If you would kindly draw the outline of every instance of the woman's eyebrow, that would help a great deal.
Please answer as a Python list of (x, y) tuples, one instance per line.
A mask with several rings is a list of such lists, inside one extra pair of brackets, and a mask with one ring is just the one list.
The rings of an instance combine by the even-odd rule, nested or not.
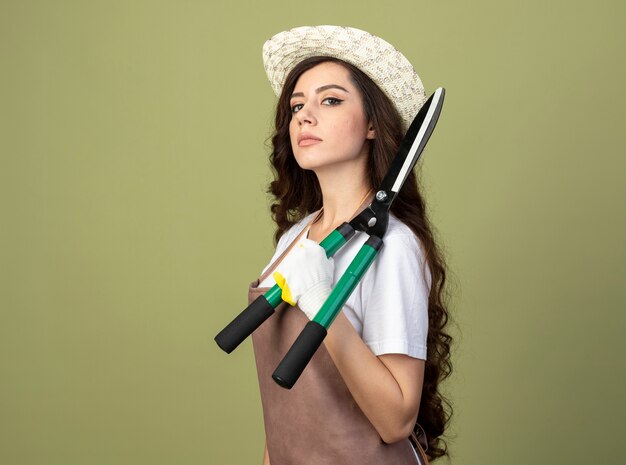
[[(328, 89), (335, 88), (343, 91), (347, 93), (349, 93), (349, 91), (343, 87), (336, 84), (328, 84), (330, 85), (325, 85), (318, 88), (314, 91), (318, 94), (323, 91)], [(291, 95), (291, 98), (296, 97), (304, 97), (304, 93), (300, 92), (296, 92)]]

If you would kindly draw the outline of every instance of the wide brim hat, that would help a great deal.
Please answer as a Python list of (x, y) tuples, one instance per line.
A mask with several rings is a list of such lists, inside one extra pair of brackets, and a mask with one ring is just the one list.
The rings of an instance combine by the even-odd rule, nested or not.
[(365, 31), (350, 27), (323, 25), (298, 27), (278, 33), (265, 42), (263, 49), (263, 60), (266, 73), (276, 95), (280, 96), (287, 75), (297, 64), (307, 58), (315, 56), (325, 56), (334, 57), (356, 66), (373, 80), (394, 104), (403, 122), (403, 128), (405, 132), (419, 110), (427, 99), (422, 82), (414, 68), (404, 55), (386, 41)]

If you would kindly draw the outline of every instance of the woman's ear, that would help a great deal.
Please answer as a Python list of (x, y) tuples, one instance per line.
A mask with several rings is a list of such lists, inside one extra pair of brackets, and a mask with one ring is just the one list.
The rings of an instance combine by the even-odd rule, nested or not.
[(368, 127), (368, 131), (366, 137), (366, 139), (375, 139), (376, 137), (376, 133), (374, 129), (372, 124), (371, 123)]

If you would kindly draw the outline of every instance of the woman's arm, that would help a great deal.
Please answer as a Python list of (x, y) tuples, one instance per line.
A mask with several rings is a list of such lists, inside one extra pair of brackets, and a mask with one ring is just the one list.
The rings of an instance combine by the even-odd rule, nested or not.
[[(354, 399), (377, 431), (384, 442), (392, 443), (409, 437), (415, 424), (419, 409), (424, 372), (424, 360), (399, 353), (388, 353), (377, 357), (369, 348), (344, 314), (340, 313), (329, 328), (324, 342), (332, 358)], [(414, 334), (416, 348), (425, 348), (424, 331), (428, 324), (427, 317), (428, 288), (426, 279), (415, 279), (419, 276), (426, 278), (419, 256), (419, 244), (413, 235), (397, 235), (387, 238), (385, 245), (369, 272), (363, 279), (363, 286), (368, 289), (382, 289), (387, 291), (367, 294), (363, 299), (363, 306), (369, 309), (363, 317), (364, 337), (367, 332), (370, 339), (391, 341), (403, 336), (403, 330), (408, 334)], [(325, 251), (315, 242), (307, 239), (302, 242), (302, 247), (293, 250), (276, 269), (277, 281), (289, 299), (295, 301), (309, 318), (313, 319), (329, 293), (333, 274), (333, 262), (326, 259)], [(400, 330), (407, 319), (411, 321), (411, 326)], [(393, 321), (404, 322), (396, 326), (388, 324)]]
[(345, 315), (340, 313), (330, 327), (324, 343), (339, 372), (356, 402), (377, 431), (385, 443), (393, 443), (410, 436), (416, 421), (419, 408), (424, 372), (425, 361), (402, 354), (385, 354), (377, 357), (365, 344)]

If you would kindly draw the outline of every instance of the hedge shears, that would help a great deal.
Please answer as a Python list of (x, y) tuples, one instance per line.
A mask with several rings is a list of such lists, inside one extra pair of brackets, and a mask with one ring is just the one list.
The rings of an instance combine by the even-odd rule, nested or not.
[[(327, 258), (331, 257), (354, 236), (356, 231), (363, 231), (369, 236), (336, 284), (330, 294), (313, 319), (308, 322), (274, 372), (272, 377), (279, 386), (291, 389), (325, 338), (328, 329), (357, 285), (375, 259), (383, 243), (383, 238), (387, 230), (390, 209), (404, 182), (419, 158), (436, 125), (442, 108), (445, 92), (445, 88), (439, 87), (425, 102), (411, 124), (390, 167), (370, 204), (349, 222), (345, 222), (330, 233), (319, 245), (324, 248)], [(277, 283), (264, 294), (257, 298), (215, 337), (218, 346), (228, 353), (232, 351), (274, 313), (276, 308), (282, 301), (282, 290)]]

